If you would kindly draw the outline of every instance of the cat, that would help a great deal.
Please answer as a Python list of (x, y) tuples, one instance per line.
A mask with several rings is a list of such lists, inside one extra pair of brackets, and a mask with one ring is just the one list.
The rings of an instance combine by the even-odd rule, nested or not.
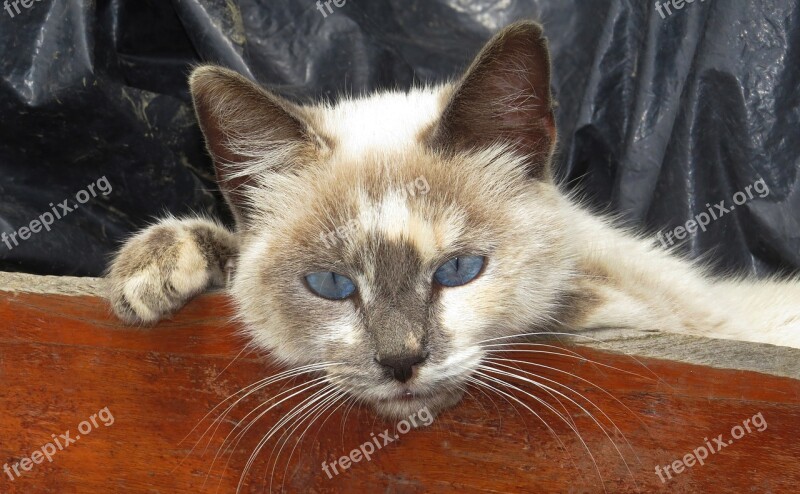
[[(207, 64), (194, 69), (189, 82), (196, 113), (214, 163), (218, 183), (234, 217), (235, 231), (210, 218), (166, 218), (132, 237), (114, 257), (107, 274), (109, 299), (115, 313), (127, 323), (151, 324), (169, 315), (211, 285), (227, 285), (238, 315), (252, 342), (283, 364), (317, 369), (341, 391), (370, 404), (383, 416), (400, 418), (427, 407), (433, 414), (459, 402), (466, 382), (492, 348), (489, 344), (527, 333), (622, 327), (800, 347), (800, 279), (713, 278), (706, 269), (658, 245), (658, 241), (615, 226), (612, 221), (589, 211), (555, 182), (551, 165), (557, 142), (547, 43), (540, 25), (525, 20), (509, 26), (490, 39), (459, 81), (309, 106), (291, 103), (232, 71)], [(426, 192), (410, 194), (407, 186), (424, 181)], [(334, 231), (344, 232), (327, 244), (319, 240)]]

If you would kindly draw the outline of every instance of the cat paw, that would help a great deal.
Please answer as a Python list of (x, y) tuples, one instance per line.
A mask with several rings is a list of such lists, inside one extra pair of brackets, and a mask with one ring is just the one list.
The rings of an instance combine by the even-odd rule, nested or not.
[(223, 227), (211, 221), (202, 219), (180, 219), (169, 218), (154, 225), (137, 234), (126, 243), (115, 257), (107, 273), (107, 297), (115, 314), (124, 321), (131, 324), (145, 324), (154, 323), (173, 313), (194, 297), (210, 286), (223, 284), (237, 251), (237, 247), (234, 235)]

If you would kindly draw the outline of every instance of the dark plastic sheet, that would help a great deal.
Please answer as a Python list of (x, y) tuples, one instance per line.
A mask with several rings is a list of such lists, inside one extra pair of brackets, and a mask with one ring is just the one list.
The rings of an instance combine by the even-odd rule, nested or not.
[(551, 43), (560, 132), (559, 175), (571, 188), (577, 187), (596, 209), (617, 213), (628, 222), (654, 231), (672, 231), (722, 201), (732, 206), (735, 194), (762, 180), (770, 194), (749, 199), (686, 240), (683, 249), (695, 256), (711, 251), (721, 269), (738, 267), (761, 272), (800, 268), (800, 10), (796, 1), (698, 0), (658, 12), (653, 1), (590, 0), (340, 0), (322, 15), (314, 0), (36, 0), (18, 13), (0, 10), (0, 232), (18, 232), (67, 198), (73, 205), (77, 194), (104, 177), (113, 191), (99, 195), (11, 249), (0, 242), (0, 269), (49, 274), (98, 275), (120, 240), (167, 210), (176, 214), (200, 211), (226, 216), (191, 108), (185, 81), (192, 64), (207, 60), (231, 67), (297, 100), (453, 78), (494, 31), (519, 18), (541, 19)]

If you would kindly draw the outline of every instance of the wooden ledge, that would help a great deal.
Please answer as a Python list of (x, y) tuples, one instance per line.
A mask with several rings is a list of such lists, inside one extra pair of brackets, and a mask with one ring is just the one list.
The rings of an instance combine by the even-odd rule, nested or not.
[[(577, 345), (636, 357), (649, 357), (722, 369), (743, 370), (800, 379), (800, 349), (727, 340), (720, 340), (682, 335), (654, 332), (645, 332), (623, 329), (604, 329), (583, 332), (570, 340)], [(86, 278), (30, 275), (22, 273), (0, 273), (0, 292), (10, 292), (22, 294), (38, 294), (103, 297), (104, 280), (100, 278)], [(218, 296), (222, 292), (212, 292), (205, 296)]]
[(102, 278), (92, 278), (49, 276), (40, 276), (22, 273), (14, 273), (0, 272), (0, 292), (64, 295), (71, 296), (81, 295), (102, 297), (104, 281)]
[[(272, 440), (254, 462), (242, 492), (261, 492), (279, 492), (569, 492), (643, 492), (792, 492), (800, 482), (800, 350), (684, 336), (607, 330), (576, 337), (574, 343), (555, 343), (563, 355), (529, 353), (523, 346), (502, 356), (528, 364), (509, 364), (537, 374), (550, 391), (499, 375), (520, 390), (495, 385), (509, 395), (470, 388), (471, 395), (427, 428), (410, 431), (330, 479), (320, 467), (348, 454), (396, 425), (375, 417), (368, 408), (343, 406), (310, 427), (291, 456), (302, 426), (278, 456)], [(307, 379), (280, 382), (249, 397), (234, 408), (216, 431), (212, 428), (196, 449), (190, 450), (220, 409), (203, 419), (218, 403), (251, 383), (281, 371), (265, 358), (246, 351), (223, 294), (207, 294), (192, 302), (174, 318), (151, 329), (123, 327), (110, 314), (101, 294), (102, 280), (0, 274), (0, 436), (0, 492), (168, 492), (172, 493), (233, 492), (253, 448), (267, 431), (300, 402), (292, 398), (268, 411), (231, 451), (212, 466), (212, 459), (226, 436), (255, 407)], [(38, 464), (24, 460), (67, 431), (81, 438)], [(720, 436), (727, 445), (698, 464), (687, 458)], [(1, 470), (22, 461), (31, 468), (17, 477)], [(114, 420), (106, 427), (97, 412), (107, 407)], [(607, 429), (607, 436), (589, 416), (589, 412)], [(568, 415), (568, 425), (556, 415)]]

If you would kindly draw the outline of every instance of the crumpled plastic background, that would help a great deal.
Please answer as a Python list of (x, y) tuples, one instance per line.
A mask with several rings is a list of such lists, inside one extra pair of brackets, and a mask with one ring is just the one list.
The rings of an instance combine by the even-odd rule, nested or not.
[(10, 249), (0, 242), (0, 269), (47, 274), (98, 275), (121, 240), (163, 213), (205, 212), (227, 218), (226, 208), (213, 183), (213, 172), (192, 112), (185, 79), (193, 64), (212, 61), (237, 70), (298, 101), (455, 78), (493, 32), (516, 19), (533, 18), (542, 21), (552, 49), (560, 138), (558, 176), (598, 210), (617, 214), (626, 222), (654, 232), (672, 230), (722, 201), (733, 206), (734, 195), (761, 180), (770, 193), (755, 196), (686, 239), (680, 249), (694, 256), (715, 257), (717, 268), (764, 272), (800, 268), (800, 7), (790, 0), (686, 0), (678, 10), (670, 2), (602, 0), (339, 0), (329, 10), (312, 0), (38, 0), (0, 13), (0, 232), (14, 232), (65, 200), (104, 177), (114, 189), (107, 195), (99, 194), (54, 224)]

